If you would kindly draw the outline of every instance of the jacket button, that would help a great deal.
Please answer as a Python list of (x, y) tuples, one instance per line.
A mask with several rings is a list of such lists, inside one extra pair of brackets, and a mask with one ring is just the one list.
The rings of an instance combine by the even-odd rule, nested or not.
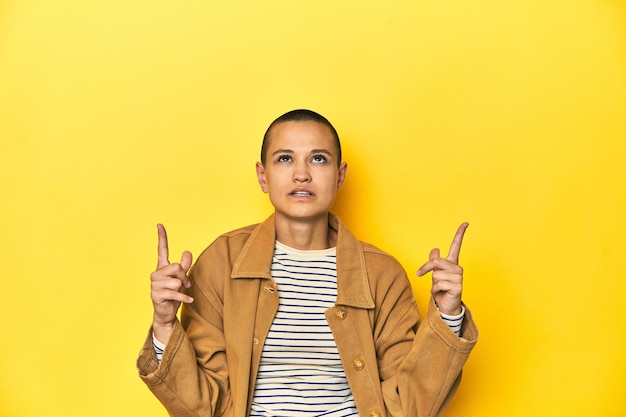
[(381, 413), (377, 410), (372, 410), (369, 414), (370, 417), (381, 417)]
[(336, 315), (339, 320), (344, 320), (346, 318), (347, 314), (344, 309), (338, 309)]
[(365, 363), (362, 359), (358, 359), (353, 362), (353, 367), (358, 371), (359, 371), (365, 368)]

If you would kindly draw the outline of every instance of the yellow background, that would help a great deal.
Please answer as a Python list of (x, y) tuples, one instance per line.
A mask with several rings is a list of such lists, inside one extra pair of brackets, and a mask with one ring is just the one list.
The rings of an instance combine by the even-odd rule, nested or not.
[(334, 208), (358, 236), (396, 255), (406, 268), (423, 308), (430, 282), (413, 274), (434, 245), (446, 250), (459, 223), (470, 222), (460, 259), (466, 271), (464, 298), (475, 315), (482, 336), (465, 369), (464, 383), (446, 416), (626, 416), (624, 388), (626, 341), (626, 162), (626, 3), (616, 0), (269, 1), (6, 1), (0, 2), (0, 230), (2, 266), (0, 369), (0, 415), (14, 417), (49, 416), (166, 416), (166, 412), (137, 377), (134, 361), (150, 324), (149, 274), (156, 264), (156, 222), (164, 222), (170, 234), (172, 261), (186, 248), (196, 255), (221, 232), (264, 219), (272, 211), (253, 174), (263, 131), (273, 118), (292, 108), (307, 107), (325, 114), (341, 132), (349, 177)]

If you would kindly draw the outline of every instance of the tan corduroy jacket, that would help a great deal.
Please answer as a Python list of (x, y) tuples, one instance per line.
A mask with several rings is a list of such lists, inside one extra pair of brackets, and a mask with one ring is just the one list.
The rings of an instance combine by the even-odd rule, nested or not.
[[(432, 301), (424, 322), (420, 324), (417, 308), (406, 273), (394, 258), (371, 245), (358, 241), (335, 216), (330, 215), (329, 225), (337, 231), (337, 303), (324, 314), (334, 336), (360, 416), (422, 417), (439, 415), (458, 387), (462, 368), (478, 338), (478, 331), (467, 308), (461, 337), (456, 336), (443, 321)], [(270, 272), (275, 242), (274, 216), (264, 222), (222, 235), (202, 253), (190, 273), (194, 302), (184, 307), (163, 355), (161, 364), (157, 362), (150, 333), (137, 361), (140, 376), (173, 417), (248, 416), (264, 341), (278, 307), (278, 293)]]

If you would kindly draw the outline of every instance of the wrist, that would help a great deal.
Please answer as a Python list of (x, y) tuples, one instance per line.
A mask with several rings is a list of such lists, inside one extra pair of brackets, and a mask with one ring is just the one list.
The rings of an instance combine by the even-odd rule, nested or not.
[(439, 304), (433, 296), (433, 301), (435, 306), (440, 313), (441, 314), (447, 316), (454, 317), (463, 315), (465, 310), (463, 306), (461, 302), (457, 307), (451, 307), (440, 305)]
[(162, 323), (154, 319), (152, 325), (153, 336), (162, 343), (167, 344), (174, 330), (176, 322)]
[(465, 313), (465, 308), (462, 304), (454, 313), (448, 313), (438, 309), (441, 316), (446, 319), (452, 320), (456, 320), (464, 317)]

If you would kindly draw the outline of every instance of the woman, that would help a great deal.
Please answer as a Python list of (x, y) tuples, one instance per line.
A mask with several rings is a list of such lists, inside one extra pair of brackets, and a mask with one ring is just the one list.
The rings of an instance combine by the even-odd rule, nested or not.
[[(432, 250), (428, 261), (418, 270), (418, 276), (433, 271), (432, 301), (425, 321), (420, 325), (416, 304), (405, 271), (395, 259), (369, 244), (358, 241), (338, 218), (329, 211), (346, 176), (347, 164), (341, 161), (340, 141), (334, 128), (323, 116), (308, 110), (295, 110), (275, 119), (266, 132), (256, 172), (261, 189), (268, 194), (276, 211), (265, 222), (222, 235), (202, 253), (192, 269), (191, 253), (184, 252), (180, 263), (169, 263), (166, 230), (159, 224), (158, 268), (151, 276), (154, 311), (152, 329), (137, 362), (141, 377), (173, 416), (402, 416), (407, 417), (440, 415), (460, 383), (461, 370), (479, 335), (470, 315), (461, 302), (462, 270), (457, 261), (467, 222), (458, 229), (447, 258), (441, 258), (437, 249)], [(175, 316), (182, 302), (181, 322)]]

